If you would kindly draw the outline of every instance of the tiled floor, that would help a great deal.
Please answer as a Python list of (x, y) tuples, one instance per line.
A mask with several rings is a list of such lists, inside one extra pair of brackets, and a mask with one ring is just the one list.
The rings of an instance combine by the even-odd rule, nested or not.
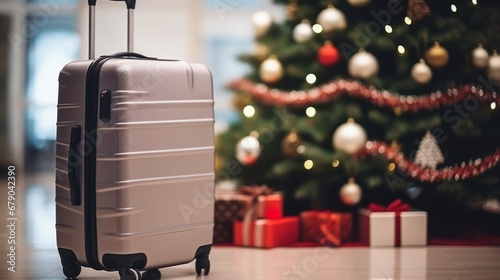
[[(211, 254), (211, 271), (209, 276), (195, 276), (194, 263), (168, 268), (161, 269), (163, 279), (274, 279), (292, 280), (353, 279), (458, 279), (500, 279), (500, 247), (432, 247), (375, 249), (361, 248), (279, 248), (267, 250), (227, 247), (214, 247)], [(7, 254), (8, 248), (7, 240), (8, 234), (5, 226), (0, 223), (0, 279), (64, 279), (55, 245), (53, 184), (54, 179), (52, 174), (43, 174), (38, 176), (18, 177), (17, 202), (19, 218), (16, 231), (17, 246), (16, 257), (16, 273), (8, 272)], [(99, 272), (84, 268), (79, 279), (119, 279), (117, 272)], [(0, 205), (4, 208), (7, 200), (5, 188), (0, 188)], [(0, 210), (0, 218), (7, 223), (7, 210)], [(4, 181), (0, 180), (1, 185), (7, 185)]]

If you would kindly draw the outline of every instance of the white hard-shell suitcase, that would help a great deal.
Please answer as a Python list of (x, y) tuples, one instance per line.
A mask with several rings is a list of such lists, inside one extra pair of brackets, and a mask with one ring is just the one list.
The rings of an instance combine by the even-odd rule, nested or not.
[(209, 260), (213, 231), (214, 185), (214, 129), (212, 79), (210, 71), (204, 65), (187, 63), (180, 61), (148, 58), (132, 52), (134, 0), (126, 0), (129, 16), (129, 52), (94, 59), (95, 0), (89, 0), (90, 14), (90, 60), (71, 62), (60, 71), (57, 129), (56, 168), (56, 218), (57, 244), (64, 272), (67, 277), (78, 277), (82, 265), (98, 270), (119, 271), (121, 279), (141, 279), (140, 270), (147, 270), (149, 274), (157, 274), (159, 268), (196, 261), (196, 273), (208, 274), (210, 266)]

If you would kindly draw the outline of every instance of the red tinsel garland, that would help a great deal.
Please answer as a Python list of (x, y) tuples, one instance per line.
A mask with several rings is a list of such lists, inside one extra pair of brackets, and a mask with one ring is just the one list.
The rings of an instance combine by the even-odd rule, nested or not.
[(356, 81), (339, 80), (305, 91), (284, 91), (276, 89), (269, 89), (265, 84), (258, 84), (246, 79), (240, 79), (229, 83), (229, 88), (250, 94), (254, 100), (257, 100), (269, 105), (280, 106), (305, 107), (315, 104), (326, 103), (343, 95), (359, 98), (370, 102), (375, 105), (382, 107), (388, 107), (394, 109), (400, 109), (406, 112), (408, 111), (417, 112), (421, 110), (430, 110), (437, 109), (443, 106), (450, 106), (462, 101), (468, 97), (474, 97), (483, 103), (498, 102), (498, 96), (496, 92), (491, 93), (473, 85), (468, 85), (458, 88), (448, 89), (445, 93), (440, 91), (424, 95), (410, 95), (406, 96), (384, 90), (383, 91), (368, 87)]
[(495, 167), (500, 162), (500, 149), (497, 149), (494, 153), (483, 158), (469, 161), (469, 163), (462, 162), (460, 166), (446, 167), (436, 170), (428, 168), (423, 168), (406, 158), (392, 146), (382, 142), (374, 141), (368, 141), (366, 144), (364, 149), (357, 154), (358, 157), (364, 157), (368, 155), (383, 155), (389, 160), (393, 161), (400, 169), (403, 172), (414, 178), (424, 182), (426, 181), (431, 182), (450, 180), (459, 181), (478, 176)]

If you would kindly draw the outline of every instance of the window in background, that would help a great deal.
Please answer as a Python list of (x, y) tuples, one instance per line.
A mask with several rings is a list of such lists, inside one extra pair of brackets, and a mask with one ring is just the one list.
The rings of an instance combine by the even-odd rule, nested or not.
[(8, 149), (8, 112), (7, 108), (8, 104), (8, 86), (7, 82), (8, 74), (8, 67), (9, 63), (8, 59), (9, 51), (9, 43), (7, 34), (9, 33), (11, 26), (11, 19), (8, 15), (0, 14), (0, 167), (7, 166), (11, 161)]
[(73, 60), (77, 59), (80, 49), (80, 38), (76, 28), (77, 20), (75, 16), (77, 0), (51, 1), (32, 0), (29, 6), (26, 27), (32, 36), (28, 38), (27, 55), (26, 113), (26, 169), (33, 171), (42, 170), (54, 167), (56, 128), (58, 85), (58, 75), (63, 66)]

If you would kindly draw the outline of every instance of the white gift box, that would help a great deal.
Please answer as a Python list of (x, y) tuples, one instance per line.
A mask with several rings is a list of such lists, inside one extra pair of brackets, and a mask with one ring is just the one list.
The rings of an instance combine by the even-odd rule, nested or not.
[(427, 243), (427, 212), (414, 210), (401, 212), (398, 218), (395, 212), (373, 212), (367, 209), (359, 209), (360, 237), (361, 242), (372, 247), (395, 246), (425, 246)]

